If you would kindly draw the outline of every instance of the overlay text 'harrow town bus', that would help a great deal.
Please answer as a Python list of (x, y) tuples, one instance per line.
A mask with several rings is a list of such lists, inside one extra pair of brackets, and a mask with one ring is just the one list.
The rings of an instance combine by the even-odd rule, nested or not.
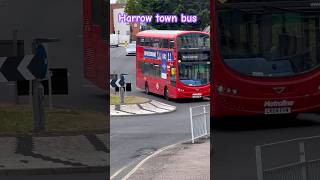
[(147, 94), (152, 93), (162, 95), (167, 99), (192, 98), (210, 97), (210, 38), (208, 33), (195, 31), (161, 30), (149, 30), (137, 33), (136, 58), (136, 84), (139, 89), (144, 89)]
[(211, 47), (214, 58), (212, 65), (212, 80), (211, 117), (236, 116), (287, 114), (294, 116), (299, 113), (306, 112), (320, 112), (320, 3), (310, 0), (293, 0), (289, 1), (273, 0), (216, 0), (211, 6), (213, 16), (211, 24)]

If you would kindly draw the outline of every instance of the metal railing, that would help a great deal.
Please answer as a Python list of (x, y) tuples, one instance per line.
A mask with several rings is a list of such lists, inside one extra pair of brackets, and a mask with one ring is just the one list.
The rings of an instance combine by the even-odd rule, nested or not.
[(210, 113), (209, 115), (210, 109), (210, 105), (202, 105), (204, 106), (190, 107), (190, 119), (191, 127), (192, 143), (194, 143), (196, 139), (209, 135), (210, 135)]
[(256, 158), (257, 172), (258, 180), (320, 180), (320, 136), (316, 136), (314, 137), (302, 138), (285, 141), (257, 146), (256, 147)]

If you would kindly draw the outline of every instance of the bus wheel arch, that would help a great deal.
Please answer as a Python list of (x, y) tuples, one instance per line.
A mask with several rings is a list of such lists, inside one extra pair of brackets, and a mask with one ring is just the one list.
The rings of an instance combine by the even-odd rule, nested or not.
[(145, 85), (145, 92), (148, 96), (150, 94), (149, 85), (148, 87), (148, 82), (146, 80)]
[(164, 94), (163, 92), (164, 97), (166, 100), (170, 100), (169, 93), (167, 86), (165, 86), (164, 89)]

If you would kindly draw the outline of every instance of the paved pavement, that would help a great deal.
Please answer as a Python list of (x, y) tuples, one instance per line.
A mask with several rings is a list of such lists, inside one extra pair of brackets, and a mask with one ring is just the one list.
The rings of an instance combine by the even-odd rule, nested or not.
[(151, 100), (150, 102), (138, 104), (120, 105), (110, 105), (110, 115), (113, 116), (121, 116), (140, 115), (146, 115), (159, 114), (172, 112), (176, 110), (176, 107), (171, 105), (160, 102), (155, 100)]
[(148, 179), (157, 180), (210, 180), (210, 140), (206, 140), (198, 144), (180, 144), (161, 152), (153, 157), (149, 159), (141, 166), (130, 176), (126, 177), (131, 180), (150, 180)]
[(56, 174), (76, 172), (106, 172), (107, 170), (109, 159), (109, 149), (107, 146), (107, 134), (86, 134), (84, 135), (62, 136), (43, 136), (5, 137), (0, 137), (0, 175), (35, 174)]

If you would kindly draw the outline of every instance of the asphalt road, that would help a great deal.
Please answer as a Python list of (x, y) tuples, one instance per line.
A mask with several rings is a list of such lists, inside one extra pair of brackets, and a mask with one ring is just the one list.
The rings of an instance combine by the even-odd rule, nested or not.
[(174, 112), (168, 114), (141, 116), (119, 117), (111, 117), (111, 176), (123, 168), (124, 168), (116, 179), (122, 177), (140, 161), (146, 156), (163, 147), (191, 138), (189, 114), (189, 107), (196, 106), (209, 103), (209, 101), (199, 101), (169, 102), (158, 96), (154, 95), (146, 96), (142, 91), (135, 89), (135, 56), (125, 56), (125, 50), (122, 46), (117, 48), (111, 48), (110, 55), (111, 68), (110, 73), (126, 73), (130, 75), (126, 78), (133, 84), (133, 91), (131, 94), (139, 96), (145, 96), (152, 99), (176, 106), (177, 110)]
[(106, 180), (108, 179), (106, 174), (102, 173), (98, 174), (77, 174), (59, 175), (42, 175), (24, 176), (16, 176), (0, 177), (1, 180)]
[[(320, 115), (314, 114), (307, 114), (303, 115), (300, 115), (298, 119), (281, 119), (273, 120), (269, 119), (265, 120), (258, 119), (248, 120), (238, 120), (237, 122), (229, 120), (211, 131), (212, 133), (211, 170), (212, 179), (219, 180), (257, 180), (257, 175), (255, 146), (293, 139), (320, 135)], [(266, 153), (264, 160), (263, 162), (277, 164), (281, 162), (282, 163), (292, 162), (299, 159), (298, 149), (297, 145), (293, 146), (289, 144), (281, 147), (281, 151), (275, 148), (277, 153)], [(320, 141), (312, 146), (314, 147), (305, 150), (317, 152), (317, 157), (320, 157)]]

